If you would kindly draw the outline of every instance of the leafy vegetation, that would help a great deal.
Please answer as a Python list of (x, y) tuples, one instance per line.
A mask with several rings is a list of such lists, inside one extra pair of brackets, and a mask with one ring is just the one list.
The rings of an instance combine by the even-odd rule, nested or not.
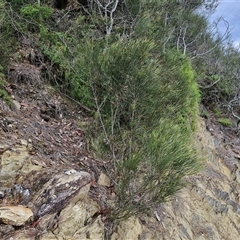
[(232, 122), (227, 118), (221, 118), (217, 120), (219, 121), (218, 122), (222, 124), (224, 126), (231, 126), (232, 124)]
[(4, 67), (0, 66), (0, 97), (10, 105), (11, 105), (11, 100), (9, 96), (6, 91), (5, 92), (4, 86), (6, 83), (4, 74), (2, 72), (3, 68)]
[[(92, 148), (96, 155), (102, 159), (111, 158), (110, 164), (106, 166), (110, 176), (114, 180), (116, 195), (115, 205), (110, 209), (109, 220), (114, 221), (123, 220), (134, 214), (144, 212), (152, 206), (167, 199), (183, 186), (182, 176), (195, 172), (199, 165), (199, 160), (193, 149), (189, 149), (189, 143), (195, 126), (198, 113), (198, 104), (200, 96), (195, 78), (195, 73), (191, 66), (189, 59), (174, 49), (162, 52), (162, 43), (146, 36), (138, 37), (134, 36), (128, 39), (118, 33), (110, 34), (111, 25), (106, 27), (106, 36), (98, 33), (98, 28), (91, 26), (100, 20), (93, 14), (94, 20), (90, 19), (88, 31), (85, 25), (82, 32), (73, 26), (69, 35), (61, 32), (48, 33), (41, 32), (41, 39), (44, 43), (42, 50), (64, 73), (64, 86), (68, 86), (68, 93), (90, 109), (95, 111), (93, 123), (90, 130)], [(88, 16), (76, 18), (75, 24), (86, 22)], [(156, 147), (152, 146), (155, 141)]]
[[(116, 196), (114, 205), (109, 207), (108, 221), (119, 221), (153, 208), (156, 204), (166, 201), (184, 185), (184, 176), (194, 173), (199, 167), (200, 163), (192, 141), (198, 115), (199, 102), (212, 109), (221, 109), (223, 105), (237, 106), (232, 101), (239, 92), (239, 52), (230, 41), (227, 45), (228, 33), (220, 35), (216, 26), (211, 28), (206, 17), (215, 9), (216, 1), (178, 1), (174, 0), (164, 1), (153, 0), (97, 1), (71, 8), (59, 10), (54, 9), (45, 1), (21, 0), (23, 1), (0, 0), (0, 26), (3, 33), (1, 51), (10, 42), (16, 42), (17, 48), (25, 47), (22, 38), (28, 39), (28, 44), (44, 56), (29, 63), (42, 67), (42, 76), (48, 79), (55, 87), (80, 103), (93, 119), (88, 134), (94, 154), (100, 158), (109, 160), (105, 167), (114, 185)], [(3, 64), (10, 54), (0, 56), (0, 63), (4, 66), (3, 72), (7, 72), (8, 64)], [(229, 124), (226, 119), (218, 119), (224, 126)]]
[(8, 14), (6, 11), (6, 5), (5, 1), (0, 1), (0, 27), (1, 31), (0, 38), (1, 43), (0, 46), (0, 65), (5, 69), (1, 69), (1, 72), (7, 69), (7, 67), (9, 63), (9, 56), (14, 52), (14, 48), (16, 44), (16, 40), (14, 36), (13, 35), (14, 30), (10, 25), (9, 19), (8, 18)]
[(52, 9), (47, 6), (43, 6), (36, 4), (32, 5), (26, 5), (20, 9), (20, 14), (29, 20), (37, 20), (39, 21), (44, 20), (48, 20), (51, 16), (53, 13), (53, 9)]

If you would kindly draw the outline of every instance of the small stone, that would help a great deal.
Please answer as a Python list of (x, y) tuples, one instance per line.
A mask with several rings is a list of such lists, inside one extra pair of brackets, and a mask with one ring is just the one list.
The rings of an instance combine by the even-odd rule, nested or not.
[(28, 143), (27, 149), (28, 151), (32, 151), (33, 149), (33, 147), (31, 143), (29, 145)]
[(21, 139), (20, 142), (21, 145), (26, 146), (28, 145), (27, 141), (23, 139)]
[(15, 100), (12, 100), (12, 101), (18, 111), (19, 110), (21, 109), (21, 106), (19, 102)]
[(2, 192), (0, 189), (0, 198), (4, 198), (5, 194), (3, 190)]
[(8, 124), (8, 126), (11, 124), (15, 124), (16, 122), (14, 118), (10, 117), (7, 117), (3, 120), (7, 123), (5, 124)]
[(98, 184), (99, 184), (103, 186), (110, 186), (110, 180), (108, 176), (103, 173), (101, 173), (98, 180)]
[(0, 145), (0, 154), (1, 154), (8, 150), (9, 148), (9, 146), (7, 145)]
[(7, 206), (3, 207), (0, 207), (0, 221), (6, 224), (14, 226), (21, 226), (25, 224), (33, 215), (33, 213), (31, 209), (25, 207), (19, 206)]

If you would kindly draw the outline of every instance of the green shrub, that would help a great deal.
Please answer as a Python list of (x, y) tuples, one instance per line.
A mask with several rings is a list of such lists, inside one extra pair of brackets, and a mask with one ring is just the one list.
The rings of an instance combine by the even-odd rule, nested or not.
[(20, 15), (24, 18), (18, 19), (20, 20), (18, 24), (19, 24), (18, 28), (22, 30), (23, 32), (27, 33), (27, 31), (34, 32), (32, 33), (38, 32), (40, 31), (40, 27), (43, 25), (51, 22), (51, 17), (53, 13), (53, 9), (47, 6), (43, 6), (36, 4), (31, 5), (29, 4), (25, 4), (20, 10)]
[(16, 50), (15, 45), (16, 47), (16, 39), (14, 35), (14, 30), (11, 26), (11, 20), (9, 17), (9, 9), (6, 4), (5, 1), (1, 0), (0, 1), (0, 32), (1, 30), (0, 39), (1, 42), (0, 47), (0, 65), (6, 70), (8, 64), (10, 60), (10, 54), (15, 52)]
[(4, 76), (4, 74), (2, 72), (3, 69), (1, 65), (0, 66), (0, 97), (5, 101), (6, 101), (7, 104), (11, 105), (11, 100), (9, 96), (5, 90), (4, 91), (4, 86), (6, 83)]
[(135, 152), (124, 161), (119, 163), (118, 168), (119, 168), (118, 177), (113, 180), (118, 183), (116, 185), (117, 199), (115, 206), (112, 208), (110, 218), (116, 221), (128, 218), (129, 217), (152, 209), (159, 203), (164, 202), (184, 186), (183, 177), (199, 170), (199, 159), (196, 154), (192, 145), (188, 144), (191, 138), (187, 132), (183, 133), (179, 126), (169, 120), (160, 120), (159, 126), (144, 138), (144, 147), (140, 150)]
[(232, 122), (227, 118), (222, 118), (218, 119), (218, 122), (224, 126), (231, 126), (232, 124)]
[[(177, 53), (170, 53), (159, 60), (155, 59), (153, 53), (156, 46), (152, 41), (146, 40), (131, 40), (127, 42), (120, 40), (107, 46), (101, 41), (86, 42), (75, 48), (75, 57), (74, 62), (69, 70), (68, 77), (71, 82), (73, 96), (77, 97), (79, 101), (92, 107), (95, 103), (93, 99), (97, 99), (102, 111), (106, 117), (110, 117), (114, 111), (116, 118), (114, 121), (118, 121), (118, 124), (130, 125), (139, 121), (146, 126), (156, 126), (156, 119), (168, 115), (170, 119), (174, 115), (176, 120), (184, 125), (194, 127), (195, 116), (198, 114), (198, 104), (200, 97), (195, 79), (195, 75), (187, 58)], [(187, 94), (182, 94), (187, 90)]]
[(64, 60), (64, 54), (65, 54), (67, 50), (67, 45), (63, 44), (62, 39), (67, 40), (67, 36), (63, 33), (61, 33), (54, 31), (50, 31), (47, 26), (41, 25), (40, 26), (40, 47), (43, 52), (48, 59), (50, 59), (53, 63), (61, 65), (64, 68), (66, 60)]
[(47, 6), (41, 6), (37, 4), (32, 4), (34, 5), (25, 5), (25, 6), (21, 8), (20, 13), (22, 16), (32, 21), (36, 21), (49, 20), (53, 13), (53, 9)]
[(155, 57), (156, 45), (151, 41), (146, 39), (125, 41), (121, 40), (114, 42), (110, 39), (107, 45), (102, 41), (89, 41), (75, 48), (75, 58), (68, 76), (71, 82), (72, 95), (85, 104), (96, 109), (95, 119), (91, 127), (92, 137), (92, 146), (94, 151), (100, 158), (112, 158), (107, 167), (115, 183), (117, 197), (115, 205), (111, 210), (110, 219), (118, 221), (147, 210), (147, 204), (150, 207), (167, 199), (183, 186), (182, 178), (198, 169), (199, 163), (191, 144), (192, 133), (196, 126), (196, 121), (198, 114), (198, 103), (200, 97), (194, 73), (188, 59), (177, 52), (172, 51), (163, 56)]

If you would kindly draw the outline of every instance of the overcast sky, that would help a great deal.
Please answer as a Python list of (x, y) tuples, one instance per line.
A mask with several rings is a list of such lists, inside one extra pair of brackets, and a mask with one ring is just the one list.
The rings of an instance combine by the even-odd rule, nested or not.
[[(215, 20), (222, 16), (229, 24), (229, 26), (231, 30), (231, 38), (236, 46), (240, 43), (240, 0), (219, 0), (219, 4), (216, 10), (216, 11), (211, 18), (211, 20)], [(220, 28), (221, 32), (223, 32), (225, 27), (221, 23)]]

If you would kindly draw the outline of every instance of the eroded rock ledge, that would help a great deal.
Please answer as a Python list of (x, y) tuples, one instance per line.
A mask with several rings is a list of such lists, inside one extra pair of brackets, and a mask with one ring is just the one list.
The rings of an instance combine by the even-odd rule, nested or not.
[[(109, 179), (100, 171), (101, 167), (94, 165), (94, 160), (83, 154), (82, 130), (78, 129), (69, 135), (69, 127), (76, 129), (74, 124), (69, 119), (54, 120), (51, 124), (44, 122), (29, 124), (28, 129), (36, 135), (37, 127), (41, 126), (41, 131), (49, 131), (51, 125), (54, 130), (53, 139), (49, 133), (39, 135), (35, 138), (28, 135), (23, 139), (24, 132), (20, 132), (21, 126), (26, 126), (14, 117), (6, 117), (0, 124), (2, 128), (0, 146), (1, 167), (0, 174), (0, 239), (50, 239), (54, 240), (65, 239), (73, 240), (82, 239), (104, 239), (105, 228), (103, 219), (99, 212), (103, 206), (93, 199), (89, 193), (93, 182), (95, 187), (95, 192), (105, 194), (110, 183)], [(240, 180), (240, 141), (234, 133), (223, 128), (213, 122), (207, 122), (208, 129), (204, 121), (200, 119), (198, 132), (196, 137), (198, 145), (206, 160), (202, 172), (188, 179), (189, 184), (170, 202), (160, 205), (158, 209), (153, 209), (151, 216), (142, 216), (138, 218), (133, 217), (118, 226), (112, 236), (113, 240), (138, 239), (144, 240), (167, 239), (177, 240), (184, 239), (202, 240), (231, 239), (238, 239), (240, 234), (239, 222), (240, 218), (240, 204), (239, 200)], [(54, 163), (53, 159), (55, 152), (51, 152), (52, 146), (56, 147), (56, 152), (60, 153), (61, 147), (64, 146), (65, 156), (58, 154)], [(41, 143), (48, 151), (46, 155), (37, 153)], [(75, 154), (69, 161), (66, 157), (68, 148)], [(74, 145), (67, 140), (69, 136), (74, 138)], [(49, 144), (42, 140), (49, 139)], [(79, 145), (75, 144), (79, 138)], [(5, 217), (2, 212), (8, 213)]]

